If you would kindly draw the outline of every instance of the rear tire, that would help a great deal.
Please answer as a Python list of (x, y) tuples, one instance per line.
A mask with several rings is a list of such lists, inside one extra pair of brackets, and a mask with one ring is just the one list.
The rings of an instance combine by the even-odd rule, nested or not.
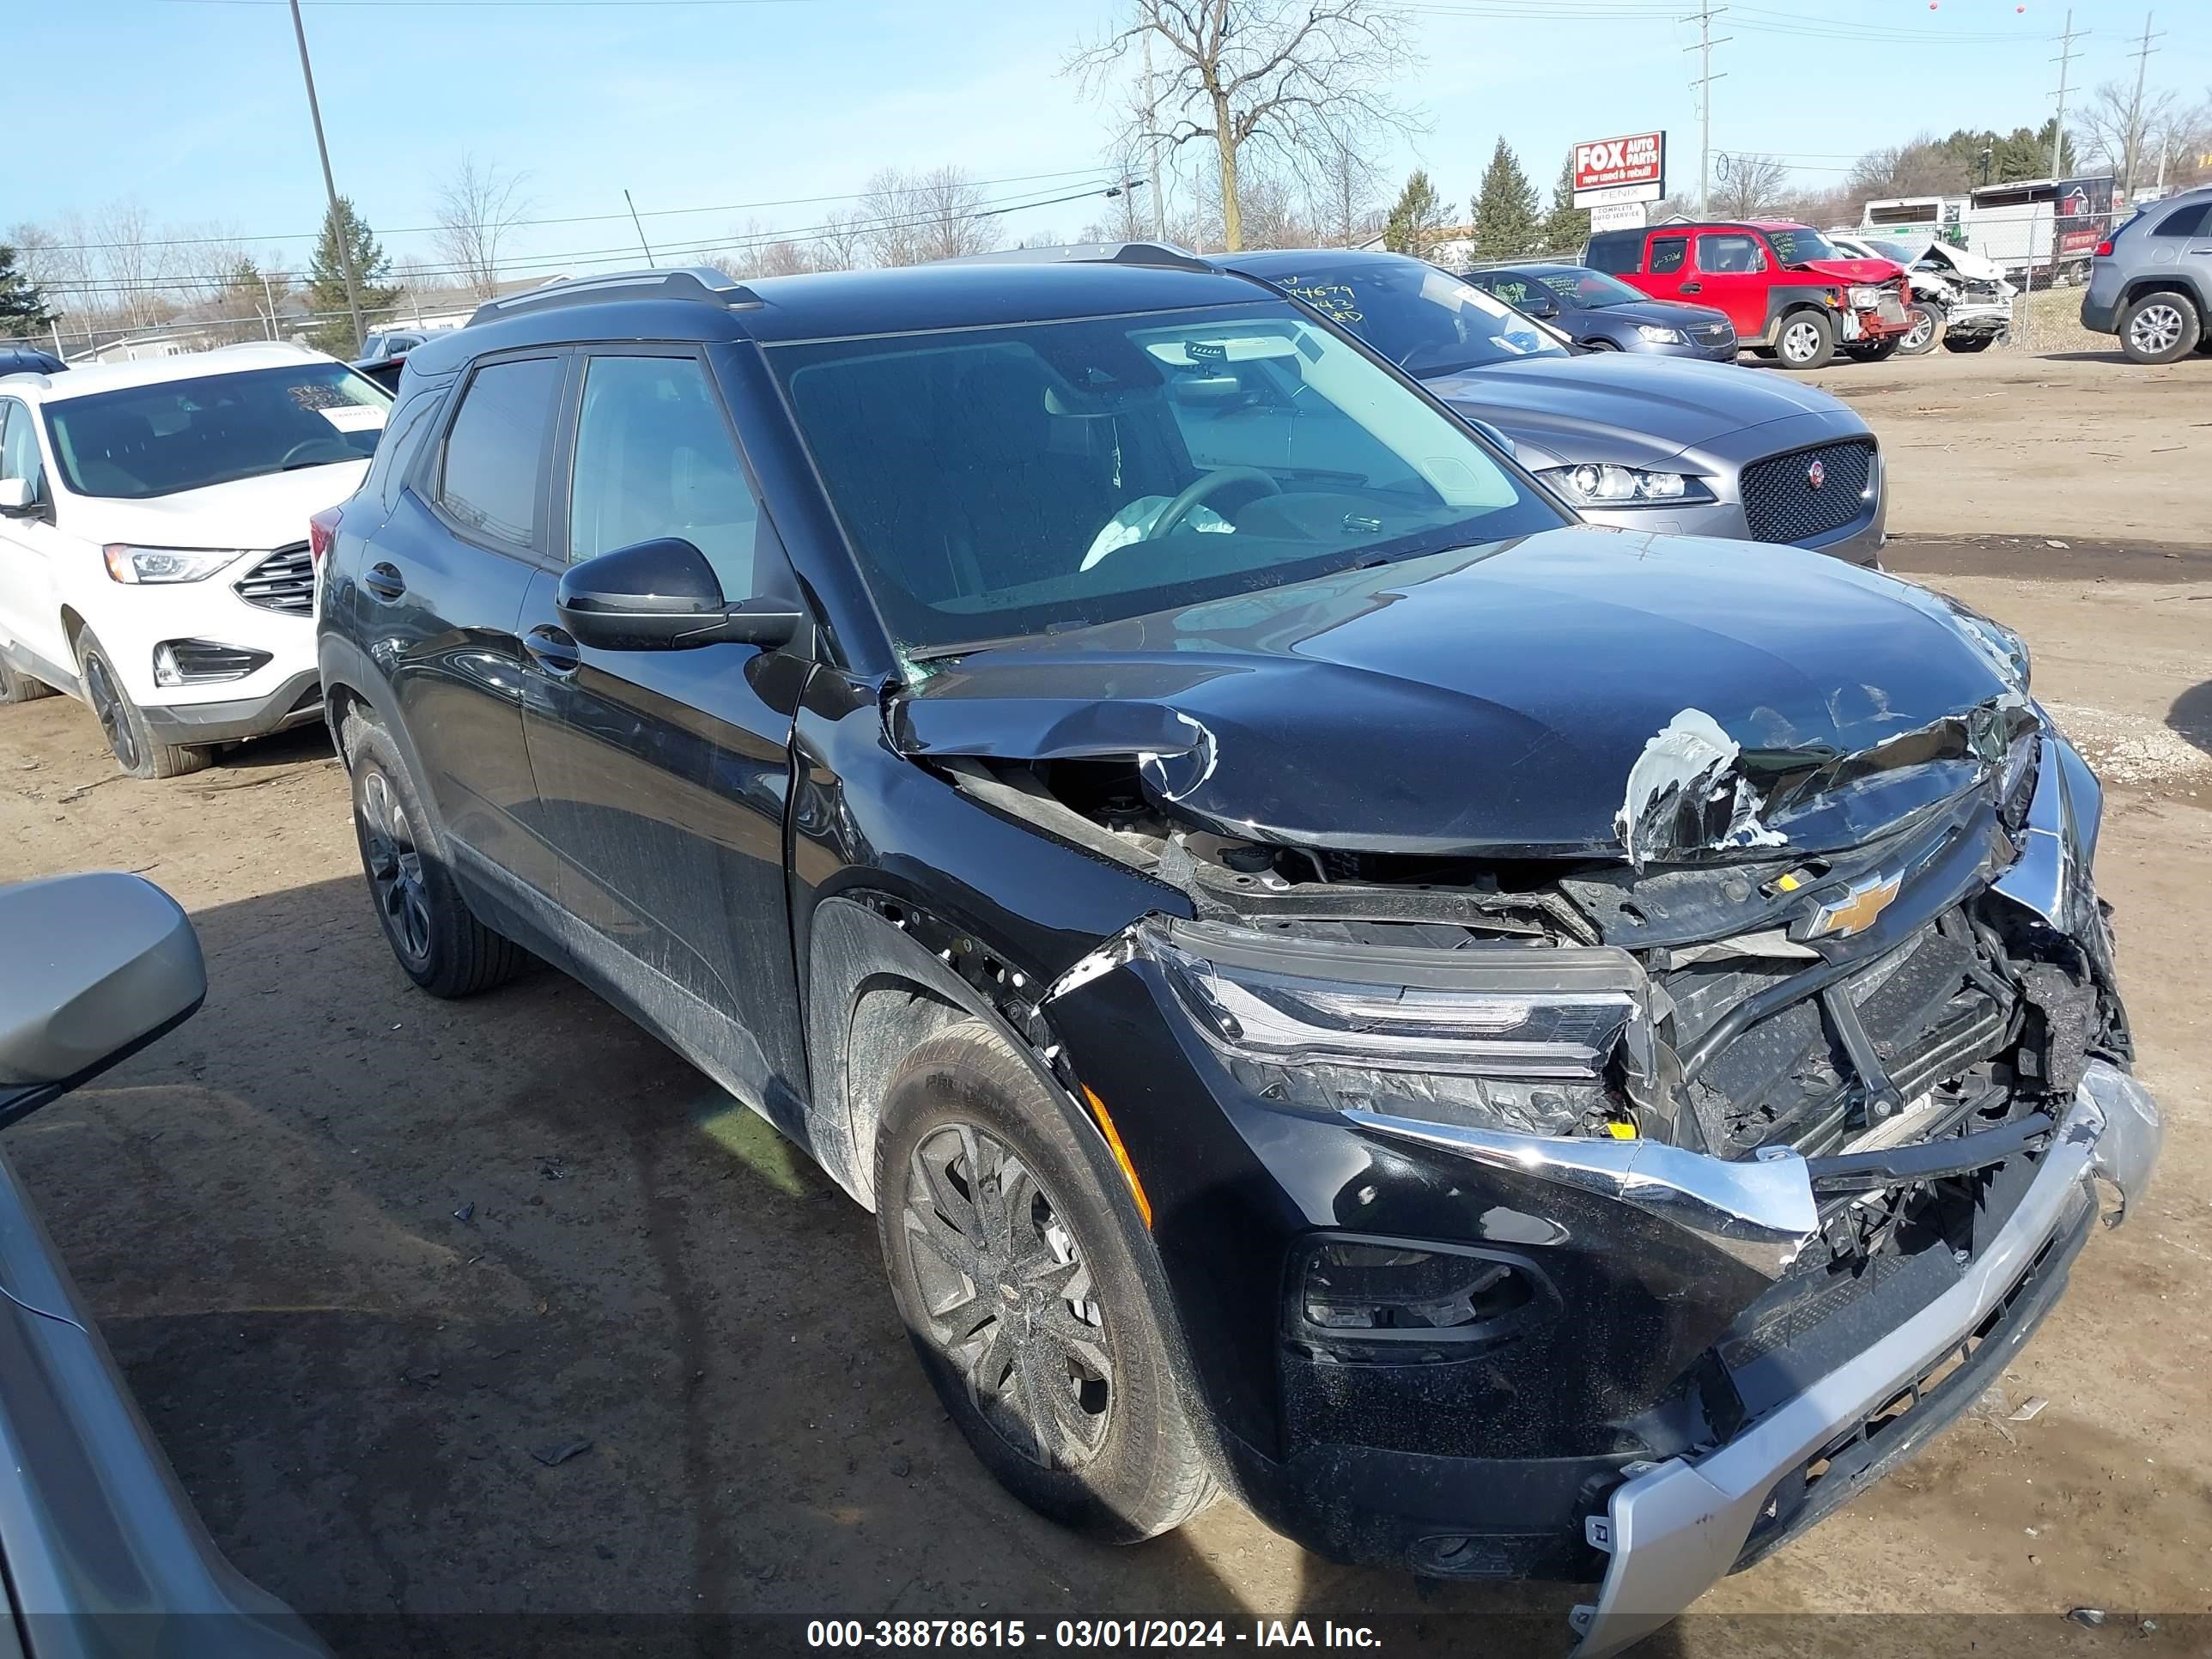
[(441, 844), (390, 733), (358, 714), (345, 725), (345, 754), (352, 781), (356, 842), (380, 925), (403, 970), (422, 989), (442, 999), (479, 994), (512, 977), (526, 958), (520, 946), (484, 926), (469, 908), (453, 878)]
[(1782, 321), (1777, 337), (1776, 354), (1784, 368), (1801, 372), (1819, 369), (1832, 362), (1838, 336), (1835, 325), (1822, 313), (1805, 308), (1788, 314)]
[(1946, 319), (1942, 309), (1924, 302), (1916, 301), (1907, 306), (1907, 314), (1911, 325), (1908, 331), (1899, 341), (1897, 348), (1899, 356), (1917, 356), (1929, 353), (1942, 340), (1945, 332)]
[(1097, 1541), (1131, 1543), (1171, 1530), (1205, 1508), (1218, 1494), (1179, 1385), (1156, 1272), (1146, 1268), (1151, 1245), (1126, 1183), (1098, 1139), (1003, 1041), (978, 1021), (967, 1020), (925, 1041), (907, 1057), (890, 1086), (876, 1145), (875, 1189), (879, 1242), (897, 1309), (941, 1405), (981, 1461), (1014, 1496), (1050, 1519)]
[(2141, 296), (2123, 309), (2119, 333), (2124, 354), (2134, 363), (2160, 366), (2175, 361), (2196, 349), (2203, 331), (2202, 319), (2194, 301), (2184, 293), (2161, 289)]
[(0, 661), (0, 705), (24, 702), (56, 695), (55, 690), (44, 682), (18, 672)]
[(130, 697), (111, 660), (95, 636), (88, 629), (78, 634), (77, 643), (80, 672), (88, 701), (98, 719), (116, 762), (125, 775), (145, 780), (161, 780), (184, 775), (205, 769), (213, 758), (210, 749), (168, 744), (154, 738), (142, 712)]
[(1616, 343), (1601, 337), (1593, 337), (1580, 343), (1586, 350), (1601, 352), (1616, 352), (1621, 349)]

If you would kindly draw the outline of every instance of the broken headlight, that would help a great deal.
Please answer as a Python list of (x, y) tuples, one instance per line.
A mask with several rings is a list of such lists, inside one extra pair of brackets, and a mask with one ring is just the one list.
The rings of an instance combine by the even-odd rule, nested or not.
[(1472, 946), (1455, 951), (1356, 944), (1259, 932), (1207, 922), (1159, 921), (1140, 930), (1145, 951), (1159, 966), (1197, 1030), (1212, 1047), (1236, 1059), (1281, 1066), (1346, 1065), (1379, 1071), (1507, 1079), (1595, 1079), (1639, 1008), (1643, 972), (1627, 951), (1601, 947)]
[(2015, 630), (1945, 596), (1942, 596), (1960, 631), (1985, 654), (1993, 665), (2023, 692), (2029, 688), (2033, 665), (2026, 641)]

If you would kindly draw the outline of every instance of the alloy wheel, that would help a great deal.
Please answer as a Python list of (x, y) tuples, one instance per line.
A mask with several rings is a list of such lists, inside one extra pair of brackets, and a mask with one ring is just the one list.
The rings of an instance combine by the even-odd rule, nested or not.
[(2178, 307), (2169, 303), (2160, 302), (2146, 306), (2135, 315), (2129, 326), (2130, 343), (2148, 356), (2170, 350), (2179, 340), (2185, 325)]
[(1934, 330), (1934, 314), (1923, 307), (1917, 307), (1913, 309), (1911, 325), (1899, 343), (1899, 349), (1908, 355), (1916, 353), (1928, 343)]
[(136, 734), (123, 702), (122, 694), (114, 684), (105, 659), (96, 653), (88, 655), (83, 666), (88, 697), (115, 757), (126, 771), (136, 770), (141, 761)]
[(925, 1135), (910, 1157), (902, 1218), (916, 1304), (927, 1317), (927, 1336), (963, 1377), (971, 1405), (1020, 1455), (1047, 1469), (1076, 1469), (1096, 1456), (1104, 1443), (1115, 1397), (1114, 1365), (1091, 1271), (1051, 1196), (1014, 1152), (979, 1125), (955, 1121)]
[(430, 951), (431, 922), (421, 854), (404, 807), (383, 771), (372, 768), (362, 775), (360, 805), (366, 866), (373, 893), (394, 942), (409, 962), (427, 963)]
[(1819, 331), (1810, 323), (1796, 322), (1784, 329), (1782, 338), (1782, 351), (1786, 359), (1793, 362), (1808, 362), (1818, 352), (1820, 343)]

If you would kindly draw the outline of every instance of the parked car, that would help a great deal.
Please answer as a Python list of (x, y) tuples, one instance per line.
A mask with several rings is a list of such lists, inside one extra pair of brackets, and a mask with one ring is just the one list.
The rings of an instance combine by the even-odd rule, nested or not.
[(1462, 273), (1464, 279), (1529, 316), (1552, 323), (1584, 349), (1626, 351), (1734, 363), (1739, 349), (1735, 329), (1725, 314), (1710, 307), (1652, 300), (1606, 274), (1571, 264), (1547, 264), (1471, 270)]
[[(209, 1537), (138, 1410), (11, 1164), (0, 1159), (0, 1599), (9, 1655), (47, 1659), (162, 1653), (190, 1659), (328, 1659), (327, 1650), (287, 1607), (241, 1577)], [(137, 876), (98, 872), (0, 884), (0, 1125), (11, 1124), (74, 1090), (191, 1016), (206, 991), (203, 958), (190, 921), (168, 896)]]
[(69, 366), (52, 354), (21, 341), (0, 341), (0, 378), (21, 373), (51, 374), (64, 372)]
[(1464, 416), (1494, 427), (1515, 445), (1518, 459), (1570, 501), (1586, 520), (1636, 531), (1796, 544), (1861, 564), (1875, 564), (1885, 538), (1886, 503), (1879, 447), (1863, 420), (1838, 399), (1816, 388), (1711, 363), (1618, 354), (1577, 355), (1491, 294), (1404, 255), (1334, 250), (1211, 255), (1212, 262), (1267, 281), (1357, 334)]
[(167, 778), (205, 766), (216, 746), (315, 721), (321, 705), (313, 647), (310, 516), (346, 498), (361, 481), (390, 405), (387, 393), (342, 363), (298, 347), (258, 344), (73, 370), (65, 377), (15, 376), (0, 384), (0, 702), (65, 691), (93, 708), (119, 767), (135, 778)]
[(369, 334), (363, 342), (362, 356), (353, 361), (350, 366), (390, 392), (396, 392), (406, 355), (429, 336), (428, 331), (379, 331)]
[(2212, 187), (2199, 187), (2142, 208), (2094, 249), (2090, 280), (2081, 306), (2081, 324), (2089, 331), (2118, 336), (2123, 351), (2130, 361), (2146, 365), (2167, 363), (2208, 346), (2207, 323), (2212, 317)]
[(1829, 362), (1838, 346), (1857, 360), (1877, 361), (1893, 353), (1910, 330), (1902, 269), (1888, 260), (1859, 260), (1844, 257), (1820, 233), (1808, 227), (1778, 221), (1703, 222), (1674, 222), (1644, 228), (1595, 233), (1589, 240), (1583, 262), (1656, 299), (1688, 300), (1725, 311), (1746, 347), (1793, 370), (1815, 369)]
[(893, 1300), (945, 1413), (1010, 1491), (1089, 1537), (1127, 1541), (1172, 1528), (1226, 1488), (1311, 1549), (1437, 1576), (1601, 1577), (1583, 1650), (1607, 1655), (1835, 1506), (1971, 1404), (2050, 1308), (2093, 1224), (2093, 1176), (2139, 1201), (2160, 1138), (2155, 1106), (2136, 1082), (2093, 870), (2098, 786), (2031, 697), (2026, 652), (2006, 629), (1917, 587), (1810, 554), (1583, 527), (1509, 456), (1348, 335), (1269, 287), (1163, 250), (1118, 246), (1081, 258), (765, 279), (665, 270), (534, 289), (414, 354), (391, 437), (337, 520), (321, 587), (320, 657), (373, 906), (404, 973), (435, 995), (484, 990), (532, 952), (579, 975), (788, 1135), (875, 1215)]
[(1994, 262), (1926, 232), (1907, 232), (1897, 237), (1868, 237), (1848, 232), (1831, 232), (1828, 238), (1841, 252), (1857, 258), (1889, 260), (1905, 268), (1910, 290), (1906, 311), (1912, 325), (1899, 344), (1899, 355), (1923, 356), (1939, 343), (1954, 353), (1976, 353), (2004, 338), (2011, 326), (2012, 301), (2017, 291)]

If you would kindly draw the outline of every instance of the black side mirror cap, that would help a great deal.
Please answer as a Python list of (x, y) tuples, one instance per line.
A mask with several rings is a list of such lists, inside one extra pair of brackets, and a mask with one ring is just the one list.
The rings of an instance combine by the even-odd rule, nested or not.
[(681, 538), (661, 538), (617, 549), (568, 568), (560, 580), (556, 603), (562, 624), (582, 645), (617, 650), (679, 650), (717, 643), (747, 643), (769, 650), (788, 643), (805, 624), (805, 612), (796, 599), (753, 598), (732, 606), (726, 598), (715, 570), (696, 545)]

